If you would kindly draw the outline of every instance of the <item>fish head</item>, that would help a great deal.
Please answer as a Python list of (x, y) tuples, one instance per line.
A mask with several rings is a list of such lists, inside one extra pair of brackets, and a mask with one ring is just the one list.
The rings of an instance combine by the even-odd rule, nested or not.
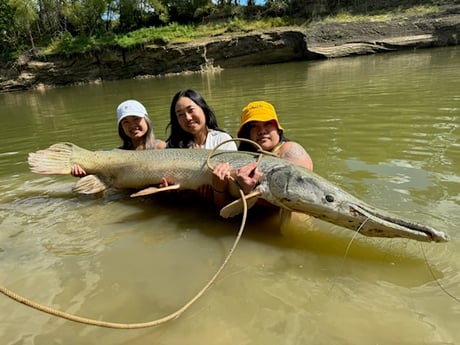
[(397, 237), (413, 239), (420, 241), (446, 242), (449, 237), (443, 232), (428, 226), (416, 223), (367, 204), (330, 182), (309, 170), (293, 164), (279, 165), (265, 171), (262, 179), (260, 188), (264, 199), (275, 205), (291, 211), (305, 213), (327, 222), (356, 231), (363, 235), (374, 237)]

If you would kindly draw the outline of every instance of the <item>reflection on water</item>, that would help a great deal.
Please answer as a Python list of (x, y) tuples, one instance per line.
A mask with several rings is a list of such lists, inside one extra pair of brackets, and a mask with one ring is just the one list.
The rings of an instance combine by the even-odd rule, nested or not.
[(156, 328), (126, 331), (95, 328), (51, 317), (2, 297), (0, 338), (4, 344), (49, 344), (53, 343), (112, 344), (177, 344), (229, 344), (348, 344), (439, 343), (452, 344), (460, 342), (458, 323), (460, 304), (440, 288), (438, 283), (459, 299), (460, 237), (459, 139), (460, 91), (459, 50), (455, 47), (391, 54), (236, 69), (211, 74), (116, 82), (86, 86), (0, 95), (0, 123), (4, 126), (0, 156), (0, 284), (43, 304), (83, 316), (115, 322), (143, 322), (162, 317), (183, 305), (203, 287), (223, 261), (235, 238), (241, 219), (221, 220), (210, 206), (195, 201), (179, 202), (158, 196), (133, 200), (120, 192), (97, 197), (71, 194), (72, 177), (32, 175), (27, 168), (27, 154), (60, 141), (69, 141), (89, 149), (106, 149), (120, 145), (116, 130), (115, 109), (119, 102), (136, 97), (148, 107), (158, 137), (165, 138), (170, 99), (178, 89), (189, 87), (200, 91), (215, 110), (221, 126), (233, 134), (237, 131), (240, 109), (251, 100), (264, 99), (274, 103), (288, 137), (302, 143), (313, 157), (316, 172), (367, 202), (410, 219), (447, 231), (452, 240), (444, 244), (428, 244), (408, 240), (370, 238), (299, 214), (279, 233), (275, 219), (257, 215), (250, 216), (243, 237), (227, 267), (212, 288), (180, 318)]

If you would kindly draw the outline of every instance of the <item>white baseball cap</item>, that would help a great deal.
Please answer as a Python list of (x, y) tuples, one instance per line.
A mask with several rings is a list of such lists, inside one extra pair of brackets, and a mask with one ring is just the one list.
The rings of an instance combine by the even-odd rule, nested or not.
[(146, 108), (139, 102), (135, 100), (128, 100), (123, 102), (118, 106), (117, 111), (117, 119), (118, 125), (122, 119), (127, 116), (147, 117), (148, 115)]

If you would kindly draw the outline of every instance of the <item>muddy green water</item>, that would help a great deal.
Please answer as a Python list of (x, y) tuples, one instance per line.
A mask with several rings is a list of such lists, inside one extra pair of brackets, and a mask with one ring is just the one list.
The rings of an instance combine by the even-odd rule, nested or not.
[(27, 154), (60, 141), (69, 141), (91, 150), (111, 148), (119, 145), (115, 117), (116, 106), (125, 99), (136, 98), (145, 104), (153, 120), (157, 136), (164, 139), (170, 100), (177, 90), (192, 87), (202, 93), (218, 115), (220, 126), (235, 135), (241, 108), (251, 100), (268, 100), (275, 105), (288, 137), (303, 144), (313, 158), (316, 172), (358, 197), (375, 206), (448, 232), (451, 242), (438, 244), (422, 243), (409, 240), (368, 238), (336, 226), (308, 222), (300, 217), (280, 234), (273, 219), (251, 218), (237, 250), (216, 283), (182, 317), (158, 327), (138, 330), (117, 330), (87, 326), (43, 314), (0, 295), (0, 338), (2, 345), (35, 344), (135, 345), (152, 344), (240, 344), (460, 344), (460, 67), (460, 48), (453, 47), (322, 61), (294, 63), (227, 70), (210, 74), (115, 82), (96, 85), (0, 94), (0, 213), (0, 284), (33, 300), (81, 316), (121, 323), (142, 322), (160, 318), (182, 306), (207, 282), (224, 259), (237, 233), (240, 220), (223, 221), (205, 205), (152, 198), (131, 200), (124, 195), (112, 194), (99, 198), (72, 194), (73, 177), (35, 175), (28, 171)]

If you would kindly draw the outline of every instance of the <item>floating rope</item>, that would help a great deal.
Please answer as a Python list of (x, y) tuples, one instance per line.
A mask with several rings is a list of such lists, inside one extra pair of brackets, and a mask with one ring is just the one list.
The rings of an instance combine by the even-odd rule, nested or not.
[(234, 142), (238, 141), (242, 142), (246, 142), (251, 144), (257, 148), (257, 153), (259, 153), (257, 161), (257, 163), (260, 163), (260, 161), (263, 155), (268, 155), (277, 157), (279, 156), (271, 152), (265, 150), (257, 143), (249, 139), (241, 138), (233, 138), (224, 141), (220, 143), (215, 147), (214, 147), (210, 153), (207, 158), (207, 166), (209, 170), (213, 171), (214, 167), (211, 165), (210, 160), (215, 154), (218, 148), (224, 144), (230, 142)]
[[(79, 323), (95, 326), (118, 329), (137, 329), (157, 326), (177, 318), (202, 296), (205, 292), (215, 281), (230, 259), (242, 235), (246, 223), (247, 215), (247, 203), (243, 191), (239, 189), (240, 194), (243, 204), (243, 218), (236, 238), (225, 259), (217, 271), (203, 288), (191, 299), (179, 309), (161, 318), (147, 322), (135, 323), (123, 323), (103, 321), (79, 316), (61, 311), (30, 300), (0, 285), (0, 292), (12, 299), (27, 306), (51, 315)], [(210, 153), (207, 160), (208, 166), (212, 171), (212, 168), (209, 163), (210, 157), (214, 154), (215, 150)], [(218, 147), (224, 143), (224, 142), (216, 146)], [(238, 139), (226, 140), (231, 141)], [(261, 147), (259, 146), (260, 150), (263, 151)]]
[(243, 200), (244, 209), (242, 222), (238, 233), (233, 245), (229, 251), (223, 263), (205, 286), (188, 302), (176, 311), (162, 318), (146, 322), (138, 323), (121, 323), (104, 321), (83, 317), (57, 310), (53, 308), (37, 303), (17, 294), (10, 290), (0, 285), (0, 292), (14, 300), (25, 305), (48, 314), (76, 322), (89, 325), (117, 329), (137, 329), (157, 326), (177, 318), (202, 296), (207, 289), (212, 285), (227, 264), (237, 245), (242, 235), (246, 221), (247, 215), (247, 204), (244, 198), (244, 193), (240, 190), (241, 196)]

